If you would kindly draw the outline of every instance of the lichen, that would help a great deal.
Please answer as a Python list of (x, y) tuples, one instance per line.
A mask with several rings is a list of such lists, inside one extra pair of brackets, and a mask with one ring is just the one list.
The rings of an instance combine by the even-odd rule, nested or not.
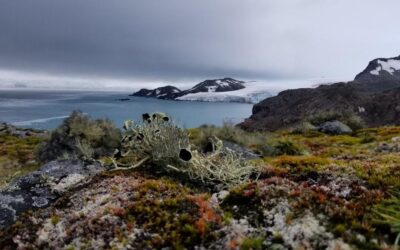
[(121, 148), (116, 150), (113, 161), (116, 169), (131, 169), (143, 166), (157, 168), (153, 170), (169, 173), (173, 172), (187, 176), (189, 179), (199, 181), (205, 184), (227, 186), (240, 184), (247, 181), (252, 174), (256, 173), (258, 169), (250, 163), (245, 161), (240, 154), (228, 148), (223, 147), (223, 142), (216, 137), (210, 138), (212, 145), (212, 153), (208, 154), (204, 154), (192, 149), (187, 131), (175, 125), (169, 117), (161, 113), (146, 114), (141, 115), (143, 120), (141, 123), (136, 123), (130, 120), (126, 121), (124, 125), (126, 132), (122, 140), (122, 144)]

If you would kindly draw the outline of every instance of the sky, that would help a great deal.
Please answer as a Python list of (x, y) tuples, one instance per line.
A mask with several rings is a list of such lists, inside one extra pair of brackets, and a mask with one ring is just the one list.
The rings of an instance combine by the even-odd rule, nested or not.
[(170, 84), (180, 87), (187, 87), (206, 79), (232, 77), (242, 80), (252, 80), (285, 88), (298, 87), (332, 81), (352, 80), (356, 74), (364, 69), (370, 60), (380, 57), (392, 57), (400, 55), (400, 32), (398, 32), (400, 0), (195, 0), (119, 0), (115, 1), (101, 0), (37, 0), (33, 1), (11, 0), (0, 0), (0, 87), (20, 86), (52, 88), (76, 88), (133, 89), (143, 87), (152, 87)]

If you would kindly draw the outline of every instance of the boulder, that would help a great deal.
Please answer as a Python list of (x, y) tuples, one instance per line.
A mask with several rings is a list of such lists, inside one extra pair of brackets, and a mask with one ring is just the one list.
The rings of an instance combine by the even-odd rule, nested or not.
[(228, 141), (224, 141), (223, 143), (224, 147), (234, 151), (241, 155), (242, 158), (246, 160), (251, 160), (258, 159), (262, 156), (260, 155), (255, 153), (250, 149), (246, 147), (244, 147), (235, 143), (234, 143)]
[(214, 138), (210, 138), (208, 142), (206, 143), (202, 149), (202, 153), (206, 154), (214, 152), (215, 149), (219, 147), (218, 143), (222, 143), (222, 147), (233, 151), (240, 155), (243, 159), (247, 160), (251, 160), (258, 159), (261, 157), (260, 155), (255, 153), (250, 149), (248, 148), (232, 142), (224, 140), (222, 141), (215, 137)]
[(50, 205), (65, 192), (71, 188), (76, 186), (82, 183), (90, 177), (105, 170), (105, 167), (96, 162), (92, 163), (86, 163), (82, 161), (75, 161), (66, 160), (62, 161), (53, 161), (43, 165), (40, 169), (12, 182), (10, 185), (0, 192), (0, 229), (8, 226), (14, 223), (22, 213), (40, 208), (48, 207)]
[(336, 135), (345, 134), (349, 134), (353, 132), (351, 128), (345, 124), (339, 121), (335, 120), (334, 121), (330, 121), (323, 123), (322, 124), (318, 126), (318, 131), (328, 134)]

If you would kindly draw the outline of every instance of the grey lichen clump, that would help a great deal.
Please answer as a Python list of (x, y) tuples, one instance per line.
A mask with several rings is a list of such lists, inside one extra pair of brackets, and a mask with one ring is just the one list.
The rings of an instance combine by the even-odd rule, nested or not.
[(142, 114), (142, 122), (138, 123), (129, 120), (124, 123), (125, 134), (122, 140), (120, 149), (116, 150), (113, 159), (116, 170), (125, 169), (130, 169), (142, 166), (149, 168), (154, 168), (166, 172), (177, 172), (182, 173), (191, 179), (200, 181), (206, 184), (221, 184), (224, 186), (229, 186), (241, 183), (249, 179), (250, 175), (256, 173), (257, 169), (248, 162), (243, 159), (240, 154), (228, 148), (224, 148), (222, 141), (215, 137), (211, 139), (213, 150), (210, 154), (204, 154), (192, 149), (189, 139), (189, 133), (183, 129), (174, 124), (169, 117), (162, 113), (157, 113), (147, 114)]

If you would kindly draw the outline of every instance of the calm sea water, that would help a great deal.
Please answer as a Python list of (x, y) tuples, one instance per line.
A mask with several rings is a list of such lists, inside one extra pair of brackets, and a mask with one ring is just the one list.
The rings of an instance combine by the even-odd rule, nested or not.
[(14, 124), (18, 126), (45, 129), (51, 129), (57, 126), (74, 110), (80, 110), (94, 118), (108, 118), (114, 121), (117, 126), (121, 127), (124, 121), (127, 119), (139, 120), (142, 113), (160, 111), (168, 114), (173, 117), (176, 122), (185, 128), (197, 127), (203, 124), (208, 124), (221, 125), (226, 122), (238, 123), (251, 114), (252, 104), (228, 103), (194, 102), (174, 101), (152, 99), (137, 97), (129, 97), (130, 101), (119, 101), (120, 98), (128, 98), (127, 93), (93, 92), (51, 91), (0, 90), (0, 121)]

